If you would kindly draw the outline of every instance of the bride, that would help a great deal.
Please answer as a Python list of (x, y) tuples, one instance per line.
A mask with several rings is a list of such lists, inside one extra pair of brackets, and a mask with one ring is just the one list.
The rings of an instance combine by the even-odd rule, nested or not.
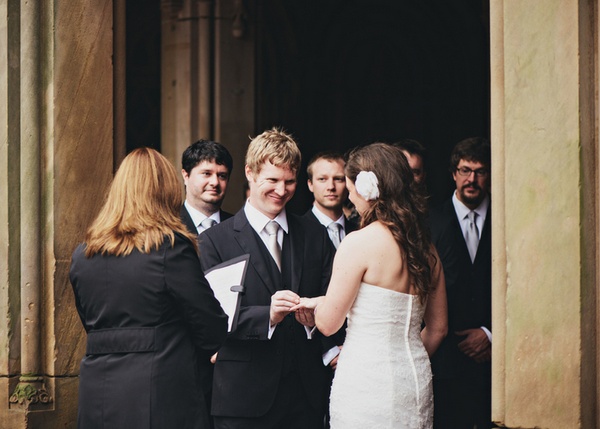
[(349, 197), (361, 215), (361, 229), (348, 235), (341, 244), (336, 253), (331, 281), (326, 296), (302, 299), (292, 310), (313, 314), (318, 330), (325, 335), (336, 333), (348, 316), (347, 336), (338, 361), (330, 398), (331, 428), (347, 429), (356, 428), (431, 428), (433, 416), (432, 378), (429, 359), (447, 333), (447, 308), (445, 287), (441, 263), (430, 241), (425, 219), (425, 199), (413, 184), (413, 174), (402, 151), (388, 144), (375, 143), (351, 152), (345, 171)]

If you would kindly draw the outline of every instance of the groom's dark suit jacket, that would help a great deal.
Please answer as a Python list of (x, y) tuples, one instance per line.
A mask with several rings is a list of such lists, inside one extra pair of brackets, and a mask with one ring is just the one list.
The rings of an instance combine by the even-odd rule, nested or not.
[(448, 334), (432, 358), (432, 367), (434, 374), (434, 379), (470, 377), (489, 377), (490, 363), (478, 364), (459, 350), (457, 345), (465, 337), (459, 337), (453, 333), (465, 329), (485, 327), (491, 330), (491, 203), (488, 209), (475, 260), (471, 262), (466, 244), (451, 198), (440, 207), (430, 213), (430, 221), (432, 238), (442, 262), (446, 285), (448, 305)]
[(328, 346), (324, 344), (322, 335), (317, 330), (310, 341), (304, 327), (296, 321), (293, 315), (288, 315), (277, 327), (271, 339), (267, 339), (271, 297), (277, 290), (289, 289), (304, 297), (312, 297), (324, 294), (329, 283), (333, 253), (333, 248), (326, 232), (321, 226), (288, 212), (287, 217), (290, 232), (284, 238), (282, 253), (282, 272), (280, 273), (262, 240), (250, 225), (243, 209), (233, 217), (205, 231), (200, 237), (200, 258), (204, 270), (246, 253), (251, 254), (244, 285), (246, 289), (242, 299), (237, 328), (219, 351), (214, 373), (212, 414), (216, 416), (245, 417), (258, 417), (264, 415), (272, 406), (279, 383), (283, 376), (292, 375), (291, 381), (300, 388), (304, 389), (312, 407), (323, 414), (331, 375), (329, 368), (322, 364), (322, 354)]

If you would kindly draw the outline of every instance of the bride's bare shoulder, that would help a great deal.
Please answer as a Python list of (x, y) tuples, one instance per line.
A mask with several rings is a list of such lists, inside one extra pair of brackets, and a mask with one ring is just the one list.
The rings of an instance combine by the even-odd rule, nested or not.
[(371, 245), (376, 244), (381, 240), (391, 235), (391, 234), (387, 227), (379, 222), (374, 222), (366, 226), (349, 234), (343, 241), (354, 246), (367, 247)]

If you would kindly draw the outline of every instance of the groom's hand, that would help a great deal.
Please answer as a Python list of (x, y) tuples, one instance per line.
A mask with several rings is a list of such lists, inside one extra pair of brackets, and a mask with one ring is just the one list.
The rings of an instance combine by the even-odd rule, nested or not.
[(290, 290), (281, 290), (272, 295), (270, 309), (270, 322), (271, 326), (279, 324), (283, 319), (283, 318), (289, 314), (292, 307), (300, 303), (300, 297), (295, 293)]
[(304, 309), (302, 308), (295, 311), (295, 317), (298, 322), (303, 325), (311, 329), (315, 326), (314, 310), (308, 309)]

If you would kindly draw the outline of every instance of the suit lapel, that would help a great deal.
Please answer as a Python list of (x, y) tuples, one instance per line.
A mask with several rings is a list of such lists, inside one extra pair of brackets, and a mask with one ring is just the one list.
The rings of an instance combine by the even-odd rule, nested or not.
[(288, 222), (288, 228), (289, 232), (285, 238), (289, 240), (290, 244), (289, 248), (291, 253), (290, 257), (291, 267), (291, 290), (298, 293), (299, 289), (302, 272), (302, 261), (304, 260), (303, 253), (305, 242), (305, 238), (302, 232), (303, 230), (299, 224), (297, 219), (288, 214), (287, 218)]
[(489, 253), (484, 251), (484, 249), (491, 249), (491, 200), (488, 208), (484, 225), (478, 247), (476, 257), (474, 263), (478, 261), (481, 258), (489, 259), (490, 257)]
[(265, 287), (273, 294), (278, 290), (270, 274), (269, 261), (265, 261), (261, 256), (263, 252), (261, 248), (262, 243), (260, 238), (249, 223), (242, 209), (236, 213), (234, 220), (234, 237), (237, 242), (244, 252), (250, 254), (250, 263), (257, 273)]
[(190, 215), (185, 206), (182, 206), (180, 213), (180, 217), (182, 221), (190, 233), (197, 235), (198, 233), (196, 226), (193, 221)]

